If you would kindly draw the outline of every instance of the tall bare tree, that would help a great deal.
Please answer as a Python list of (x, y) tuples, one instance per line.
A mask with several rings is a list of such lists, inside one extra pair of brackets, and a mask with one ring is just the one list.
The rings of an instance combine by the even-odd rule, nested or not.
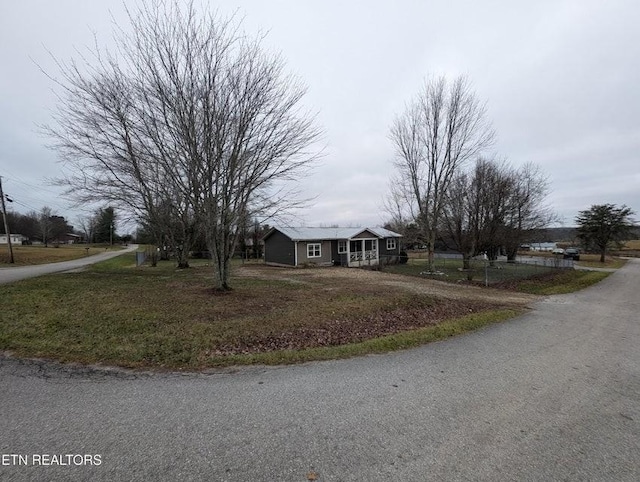
[(47, 206), (44, 206), (39, 213), (38, 220), (39, 234), (43, 243), (48, 247), (48, 243), (50, 239), (53, 225), (53, 214), (51, 208)]
[(117, 31), (117, 55), (96, 48), (91, 59), (83, 58), (81, 62), (61, 63), (63, 97), (53, 126), (47, 129), (66, 163), (68, 175), (63, 181), (78, 201), (100, 201), (116, 206), (140, 220), (160, 242), (166, 238), (176, 253), (179, 266), (188, 266), (187, 253), (199, 234), (204, 236), (213, 259), (216, 289), (229, 289), (230, 262), (238, 237), (241, 220), (258, 215), (269, 215), (291, 206), (294, 198), (286, 181), (294, 180), (317, 159), (311, 149), (319, 135), (312, 118), (301, 106), (305, 90), (298, 80), (285, 73), (283, 60), (260, 49), (260, 39), (247, 38), (233, 19), (222, 19), (212, 13), (196, 11), (193, 1), (182, 7), (177, 0), (165, 2), (143, 2), (141, 9), (129, 13), (131, 32)]
[(472, 257), (485, 251), (490, 259), (494, 259), (502, 242), (501, 238), (509, 199), (513, 184), (512, 172), (506, 164), (479, 158), (471, 172), (461, 172), (455, 176), (447, 193), (442, 218), (443, 233), (463, 256), (463, 269), (470, 269), (470, 261)]
[(484, 104), (480, 103), (465, 77), (459, 77), (450, 83), (444, 76), (426, 81), (423, 89), (406, 107), (405, 112), (396, 118), (391, 128), (390, 137), (396, 151), (397, 182), (393, 184), (394, 194), (408, 201), (408, 209), (413, 212), (420, 230), (423, 234), (428, 250), (429, 271), (434, 271), (434, 254), (437, 230), (447, 193), (454, 177), (465, 163), (474, 158), (491, 145), (494, 139), (494, 131), (486, 119), (486, 110)]
[(517, 251), (525, 236), (533, 232), (547, 227), (557, 220), (557, 215), (545, 201), (549, 191), (547, 175), (538, 166), (532, 163), (527, 163), (517, 170), (513, 171), (511, 192), (507, 203), (508, 209), (505, 219), (505, 227), (502, 239), (502, 243), (506, 250), (508, 261), (515, 261)]
[(94, 237), (95, 239), (96, 223), (96, 218), (94, 214), (86, 214), (79, 216), (76, 220), (76, 222), (79, 227), (79, 229), (83, 236), (86, 243), (91, 243), (95, 242)]

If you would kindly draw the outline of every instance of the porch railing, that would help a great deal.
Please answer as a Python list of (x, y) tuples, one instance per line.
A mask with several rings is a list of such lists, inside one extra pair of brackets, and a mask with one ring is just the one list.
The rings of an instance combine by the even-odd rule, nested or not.
[(358, 251), (350, 253), (350, 261), (353, 262), (367, 260), (373, 260), (377, 259), (377, 250), (368, 250), (366, 251)]

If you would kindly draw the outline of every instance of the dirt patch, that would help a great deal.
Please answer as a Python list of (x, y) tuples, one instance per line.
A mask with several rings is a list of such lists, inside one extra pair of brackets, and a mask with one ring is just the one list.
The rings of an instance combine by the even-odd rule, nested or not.
[(382, 293), (403, 292), (414, 301), (401, 307), (390, 306), (362, 316), (336, 316), (328, 319), (310, 311), (304, 314), (309, 322), (278, 331), (256, 334), (219, 344), (213, 351), (212, 355), (248, 354), (280, 350), (292, 350), (354, 343), (383, 336), (438, 324), (445, 320), (495, 309), (506, 308), (521, 309), (539, 297), (532, 295), (469, 285), (454, 284), (428, 279), (422, 279), (371, 270), (339, 268), (311, 268), (307, 269), (279, 268), (252, 265), (238, 268), (235, 275), (241, 278), (280, 281), (296, 285), (315, 286), (314, 291), (327, 293), (327, 302), (332, 297), (357, 288), (360, 295), (365, 294), (378, 298)]
[[(440, 324), (444, 320), (496, 310), (515, 313), (536, 296), (452, 284), (389, 273), (343, 268), (313, 269), (282, 269), (256, 265), (236, 266), (232, 280), (233, 291), (213, 295), (210, 267), (176, 270), (172, 263), (159, 263), (156, 268), (138, 270), (115, 265), (104, 271), (91, 270), (67, 276), (43, 277), (6, 286), (3, 296), (3, 308), (10, 314), (0, 325), (1, 349), (12, 351), (19, 356), (40, 357), (83, 363), (99, 363), (124, 366), (191, 367), (215, 366), (230, 363), (236, 354), (249, 354), (252, 363), (266, 352), (269, 363), (300, 359), (288, 350), (303, 350), (302, 359), (311, 359), (316, 355), (306, 348), (339, 346)], [(480, 316), (473, 319), (493, 318)]]
[(245, 354), (281, 350), (295, 350), (326, 346), (332, 346), (358, 342), (383, 336), (424, 327), (436, 325), (444, 320), (493, 309), (496, 305), (478, 301), (463, 301), (453, 302), (444, 300), (429, 306), (397, 309), (379, 312), (365, 317), (345, 319), (337, 319), (314, 324), (310, 327), (300, 327), (299, 329), (251, 339), (244, 339), (238, 343), (222, 345), (215, 351), (215, 355)]
[(334, 267), (330, 268), (297, 269), (289, 268), (276, 268), (264, 266), (253, 266), (240, 268), (236, 275), (265, 279), (272, 279), (285, 280), (291, 282), (309, 282), (315, 278), (328, 278), (384, 288), (386, 286), (403, 289), (411, 293), (422, 294), (452, 300), (463, 301), (476, 301), (504, 305), (525, 306), (540, 298), (535, 295), (515, 292), (506, 292), (503, 286), (499, 289), (480, 287), (462, 283), (456, 284), (430, 279), (424, 279), (370, 270)]

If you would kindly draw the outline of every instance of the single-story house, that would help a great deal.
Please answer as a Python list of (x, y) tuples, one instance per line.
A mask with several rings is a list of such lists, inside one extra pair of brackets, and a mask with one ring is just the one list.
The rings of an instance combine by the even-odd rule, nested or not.
[(529, 245), (529, 249), (535, 251), (542, 251), (546, 252), (548, 251), (552, 251), (557, 248), (557, 243), (553, 242), (541, 242), (537, 243), (530, 243)]
[[(17, 245), (21, 245), (24, 240), (25, 242), (28, 238), (20, 234), (16, 234), (12, 233), (10, 234), (11, 238), (11, 243)], [(0, 234), (0, 244), (8, 244), (7, 234)]]
[(282, 266), (300, 266), (312, 264), (321, 266), (338, 265), (352, 267), (358, 267), (398, 261), (401, 249), (400, 244), (401, 235), (381, 227), (369, 228), (362, 227), (350, 228), (296, 227), (273, 227), (264, 236), (264, 256), (266, 264)]
[(75, 234), (71, 233), (66, 233), (59, 236), (54, 240), (53, 239), (54, 244), (56, 242), (60, 244), (75, 244), (80, 243), (83, 241), (83, 237), (80, 235)]

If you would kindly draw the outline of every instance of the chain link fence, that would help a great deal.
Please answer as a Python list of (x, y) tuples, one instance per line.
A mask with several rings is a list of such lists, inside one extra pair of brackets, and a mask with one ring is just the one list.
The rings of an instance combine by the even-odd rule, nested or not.
[(518, 256), (515, 262), (508, 262), (504, 256), (492, 261), (479, 257), (470, 259), (467, 268), (463, 264), (462, 255), (447, 255), (437, 254), (434, 263), (434, 269), (430, 272), (428, 266), (427, 253), (419, 253), (410, 253), (406, 264), (382, 264), (381, 269), (385, 271), (422, 277), (450, 281), (480, 282), (488, 285), (533, 277), (543, 274), (565, 269), (574, 269), (574, 263), (572, 259), (564, 259), (560, 256), (547, 257), (539, 256)]

